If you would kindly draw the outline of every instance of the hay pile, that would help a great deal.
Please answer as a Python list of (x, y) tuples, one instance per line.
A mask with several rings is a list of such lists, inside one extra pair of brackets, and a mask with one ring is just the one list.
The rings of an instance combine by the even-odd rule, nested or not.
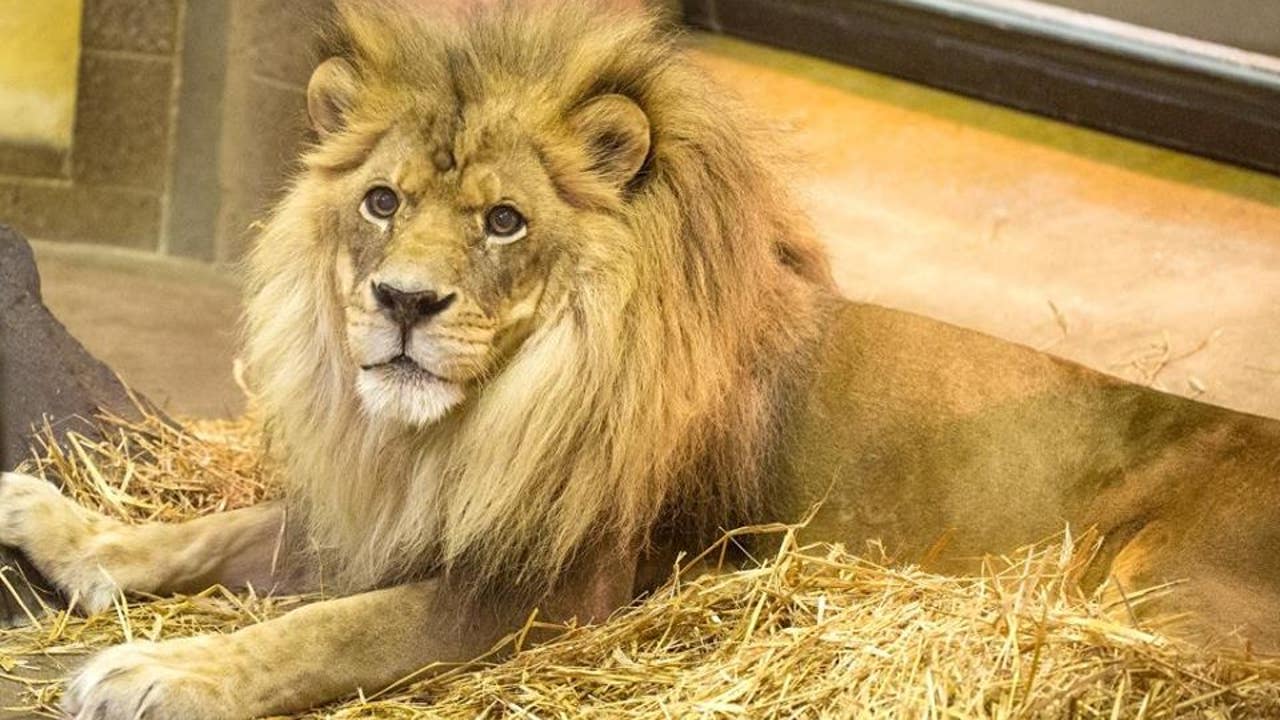
[[(571, 629), (557, 642), (524, 651), (505, 663), (449, 671), (427, 682), (407, 681), (379, 694), (351, 700), (305, 717), (362, 718), (470, 717), (737, 718), (1035, 718), (1280, 717), (1280, 666), (1255, 659), (1207, 655), (1106, 615), (1105, 609), (1079, 593), (1072, 580), (1079, 560), (1069, 541), (990, 563), (982, 578), (946, 578), (910, 569), (890, 568), (828, 546), (796, 547), (786, 527), (755, 530), (788, 533), (783, 552), (751, 570), (674, 581), (660, 593), (601, 627)], [(86, 505), (128, 520), (172, 520), (247, 504), (271, 495), (278, 486), (254, 422), (198, 422), (181, 431), (154, 420), (129, 424), (115, 419), (105, 443), (77, 439), (67, 451), (51, 448), (29, 469), (64, 478), (67, 492)], [(279, 615), (316, 598), (260, 598), (215, 588), (193, 598), (121, 600), (115, 610), (86, 618), (59, 612), (42, 618), (39, 624), (0, 633), (0, 676), (22, 683), (21, 705), (53, 717), (61, 680), (48, 674), (65, 659), (130, 638), (155, 639), (232, 630)]]

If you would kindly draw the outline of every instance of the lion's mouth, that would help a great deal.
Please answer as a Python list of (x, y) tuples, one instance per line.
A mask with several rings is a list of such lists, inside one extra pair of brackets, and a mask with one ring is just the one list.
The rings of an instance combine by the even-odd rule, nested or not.
[(361, 370), (382, 372), (399, 379), (407, 379), (430, 380), (445, 383), (451, 383), (452, 381), (427, 369), (402, 352), (389, 360), (361, 366)]
[(465, 384), (440, 375), (428, 369), (402, 351), (386, 360), (363, 365), (355, 380), (355, 388), (368, 412), (372, 415), (398, 419), (414, 427), (424, 427), (439, 420), (466, 399)]

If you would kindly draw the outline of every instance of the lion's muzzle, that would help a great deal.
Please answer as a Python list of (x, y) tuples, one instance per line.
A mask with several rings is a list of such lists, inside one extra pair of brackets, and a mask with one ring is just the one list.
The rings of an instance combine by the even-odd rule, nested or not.
[(347, 307), (347, 342), (358, 369), (354, 387), (372, 415), (397, 418), (415, 426), (433, 423), (464, 399), (466, 382), (486, 368), (493, 332), (490, 321), (478, 312), (465, 293), (451, 287), (446, 291), (436, 290), (440, 286), (405, 273), (379, 273), (359, 284), (360, 292)]

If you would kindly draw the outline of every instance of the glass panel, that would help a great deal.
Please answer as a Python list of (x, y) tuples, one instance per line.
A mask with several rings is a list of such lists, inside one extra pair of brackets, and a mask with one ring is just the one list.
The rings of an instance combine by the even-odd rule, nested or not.
[(1275, 0), (1043, 0), (1048, 3), (1176, 34), (1273, 56), (1280, 56), (1280, 3)]
[(1029, 0), (890, 0), (899, 3), (1088, 46), (1140, 57), (1162, 64), (1182, 66), (1248, 83), (1280, 89), (1280, 54), (1269, 54), (1267, 50), (1280, 53), (1280, 3), (1275, 0), (1065, 0), (1042, 2)]

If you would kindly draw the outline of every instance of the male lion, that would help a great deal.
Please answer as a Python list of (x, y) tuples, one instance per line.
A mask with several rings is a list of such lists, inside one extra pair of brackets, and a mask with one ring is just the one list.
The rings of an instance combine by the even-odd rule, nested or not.
[(769, 520), (795, 521), (821, 502), (808, 536), (858, 545), (875, 537), (904, 558), (919, 557), (945, 533), (944, 566), (1039, 540), (1064, 526), (1097, 528), (1103, 538), (1095, 581), (1123, 589), (1186, 578), (1166, 610), (1190, 611), (1196, 633), (1243, 631), (1258, 648), (1280, 646), (1280, 423), (1161, 394), (1004, 342), (904, 313), (841, 300), (803, 218), (787, 199), (740, 110), (680, 53), (650, 17), (566, 2), (486, 7), (450, 23), (380, 4), (342, 6), (338, 28), (308, 87), (308, 109), (319, 139), (251, 256), (247, 357), (255, 386), (288, 455), (288, 500), (172, 525), (125, 526), (81, 510), (40, 480), (8, 474), (0, 487), (0, 542), (24, 549), (42, 572), (91, 610), (106, 606), (112, 593), (195, 591), (214, 583), (294, 591), (325, 585), (345, 594), (232, 634), (120, 646), (91, 659), (66, 692), (66, 709), (83, 718), (244, 718), (304, 709), (357, 691), (378, 689), (425, 665), (473, 659), (539, 607), (545, 616), (599, 621), (662, 579), (679, 550), (698, 550), (721, 528)]

